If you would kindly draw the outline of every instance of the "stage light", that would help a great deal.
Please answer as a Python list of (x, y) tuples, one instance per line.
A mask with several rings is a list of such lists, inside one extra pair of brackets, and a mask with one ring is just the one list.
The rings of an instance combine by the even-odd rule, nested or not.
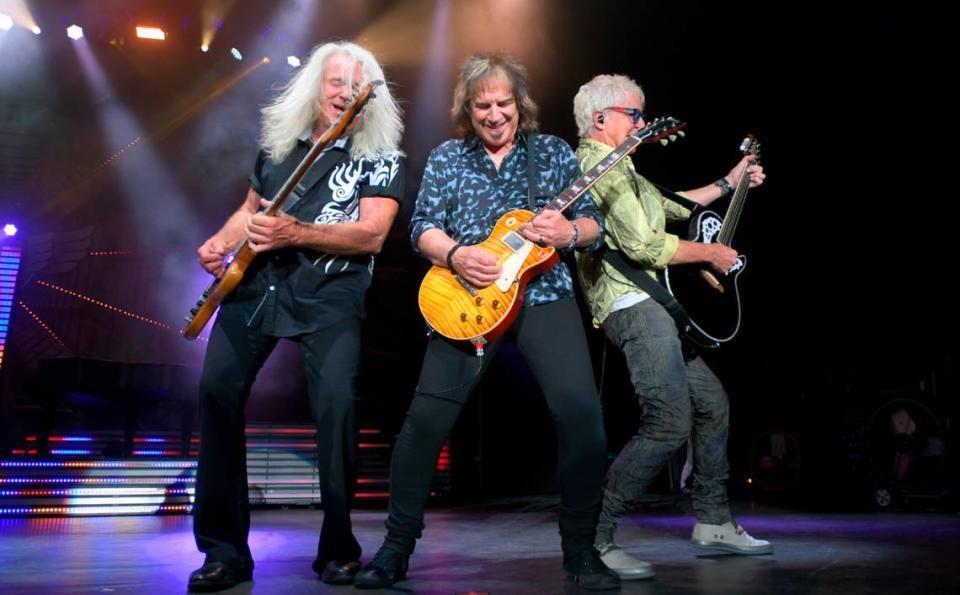
[(40, 27), (35, 25), (31, 29), (32, 33), (34, 33), (36, 35), (40, 35), (42, 31)]
[(150, 27), (136, 26), (136, 34), (138, 38), (157, 40), (165, 40), (166, 36), (165, 32), (162, 29), (154, 27)]
[(210, 47), (206, 44), (202, 44), (200, 47), (201, 51), (205, 53), (208, 52), (209, 48)]
[(10, 30), (13, 26), (13, 19), (9, 15), (0, 13), (0, 30)]
[(9, 223), (3, 226), (3, 230), (4, 234), (9, 237), (16, 235), (18, 229), (13, 223)]
[(266, 56), (264, 56), (261, 61), (264, 64), (269, 64), (270, 62), (270, 58)]
[(301, 62), (299, 58), (295, 56), (288, 56), (287, 61), (287, 62), (291, 67), (296, 68), (300, 66)]
[(236, 60), (241, 61), (243, 57), (242, 56), (241, 52), (236, 48), (231, 48), (230, 53), (231, 51), (231, 54)]
[(67, 28), (67, 36), (73, 40), (77, 40), (81, 39), (84, 35), (83, 30), (80, 26), (74, 24)]

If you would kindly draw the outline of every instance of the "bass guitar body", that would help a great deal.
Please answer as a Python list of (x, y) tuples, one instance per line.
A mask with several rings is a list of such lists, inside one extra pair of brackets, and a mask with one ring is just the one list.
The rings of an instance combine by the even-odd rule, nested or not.
[[(687, 336), (700, 345), (711, 346), (731, 340), (738, 332), (741, 320), (741, 306), (738, 285), (738, 277), (745, 269), (747, 262), (746, 255), (739, 254), (734, 265), (727, 274), (721, 274), (700, 264), (671, 265), (664, 271), (664, 282), (669, 292), (680, 302), (690, 319), (692, 328)], [(723, 220), (713, 211), (705, 210), (690, 222), (689, 241), (705, 243), (715, 242)]]

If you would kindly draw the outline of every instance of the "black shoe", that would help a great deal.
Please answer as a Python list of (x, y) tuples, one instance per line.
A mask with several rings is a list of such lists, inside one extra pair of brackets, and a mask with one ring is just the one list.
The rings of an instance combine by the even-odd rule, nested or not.
[[(321, 579), (324, 583), (332, 585), (348, 585), (353, 583), (356, 575), (361, 569), (361, 565), (359, 561), (352, 561), (342, 564), (340, 564), (331, 559), (322, 569), (319, 573)], [(318, 570), (315, 564), (314, 571)]]
[(372, 589), (389, 587), (405, 578), (408, 567), (409, 556), (385, 547), (381, 547), (367, 566), (355, 576), (354, 585), (358, 588)]
[(241, 570), (222, 562), (211, 562), (205, 564), (200, 568), (192, 572), (189, 578), (188, 587), (188, 592), (214, 592), (224, 590), (252, 579), (252, 569)]
[(609, 569), (601, 560), (593, 546), (583, 548), (575, 554), (564, 561), (564, 567), (568, 580), (573, 582), (583, 589), (588, 590), (611, 590), (620, 588), (620, 580), (616, 573)]

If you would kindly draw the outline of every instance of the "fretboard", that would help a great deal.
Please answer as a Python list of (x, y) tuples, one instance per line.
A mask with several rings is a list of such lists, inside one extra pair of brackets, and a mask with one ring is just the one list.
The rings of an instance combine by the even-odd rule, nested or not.
[(625, 158), (639, 145), (643, 143), (643, 139), (630, 134), (625, 142), (611, 152), (598, 163), (555, 197), (545, 206), (544, 211), (549, 209), (563, 211), (577, 200), (607, 172)]

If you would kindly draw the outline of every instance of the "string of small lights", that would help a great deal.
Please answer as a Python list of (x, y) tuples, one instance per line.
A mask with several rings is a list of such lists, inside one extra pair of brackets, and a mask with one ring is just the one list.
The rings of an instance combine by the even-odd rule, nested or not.
[(66, 348), (65, 344), (57, 334), (34, 312), (21, 300), (18, 300), (18, 303), (37, 324), (57, 343), (62, 347)]

